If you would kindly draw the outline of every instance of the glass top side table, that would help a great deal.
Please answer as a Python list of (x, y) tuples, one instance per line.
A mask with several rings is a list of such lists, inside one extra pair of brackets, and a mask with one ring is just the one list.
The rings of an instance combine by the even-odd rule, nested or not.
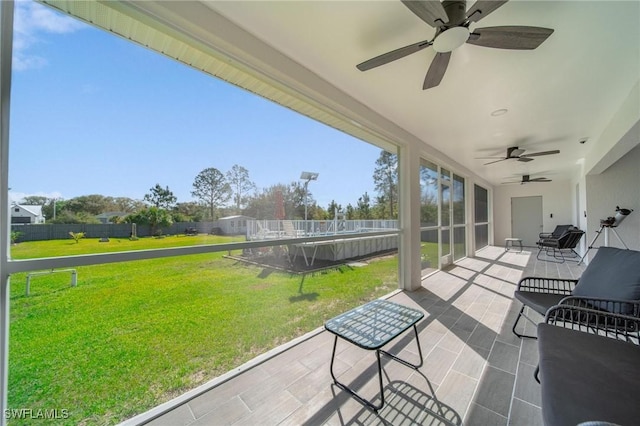
[[(384, 406), (384, 397), (380, 357), (381, 353), (413, 369), (422, 367), (423, 361), (416, 324), (425, 316), (421, 311), (386, 300), (375, 300), (330, 319), (325, 324), (325, 329), (335, 335), (330, 368), (331, 375), (336, 386), (350, 394), (362, 404), (376, 412)], [(366, 350), (375, 350), (376, 352), (381, 401), (378, 406), (358, 395), (355, 391), (336, 379), (333, 368), (338, 337)], [(416, 365), (400, 358), (381, 349), (385, 345), (399, 336), (413, 326), (418, 350), (420, 363)]]

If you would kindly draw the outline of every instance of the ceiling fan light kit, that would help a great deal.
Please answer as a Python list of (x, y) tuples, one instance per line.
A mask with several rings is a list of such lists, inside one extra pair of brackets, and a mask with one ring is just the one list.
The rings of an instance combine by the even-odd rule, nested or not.
[(380, 55), (361, 63), (356, 66), (360, 71), (366, 71), (409, 55), (431, 46), (437, 52), (427, 72), (423, 85), (423, 90), (438, 86), (446, 71), (452, 51), (466, 43), (486, 47), (504, 49), (527, 50), (535, 49), (553, 33), (552, 29), (524, 26), (509, 26), (468, 29), (471, 24), (479, 21), (506, 3), (508, 0), (477, 0), (469, 11), (466, 10), (466, 0), (446, 0), (441, 3), (437, 1), (417, 0), (400, 0), (408, 9), (427, 24), (437, 30), (433, 40), (426, 40), (408, 45)]
[(441, 33), (433, 42), (433, 47), (435, 51), (441, 53), (450, 52), (463, 45), (469, 39), (470, 33), (469, 29), (465, 27), (453, 27)]

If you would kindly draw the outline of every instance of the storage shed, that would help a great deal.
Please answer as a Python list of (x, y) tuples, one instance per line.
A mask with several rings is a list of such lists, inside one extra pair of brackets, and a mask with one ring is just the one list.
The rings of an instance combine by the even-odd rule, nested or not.
[(247, 230), (247, 221), (254, 220), (254, 218), (242, 215), (232, 215), (234, 216), (229, 216), (218, 219), (217, 224), (221, 231), (225, 235), (241, 235), (246, 234)]

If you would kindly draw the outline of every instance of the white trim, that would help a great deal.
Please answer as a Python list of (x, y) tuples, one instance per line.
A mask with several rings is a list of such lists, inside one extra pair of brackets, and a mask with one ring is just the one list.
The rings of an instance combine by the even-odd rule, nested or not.
[(9, 275), (7, 269), (10, 250), (10, 220), (8, 192), (8, 172), (10, 104), (13, 31), (13, 21), (14, 5), (13, 1), (1, 1), (0, 6), (0, 207), (0, 237), (0, 388), (0, 425), (6, 425), (6, 420), (4, 414), (8, 406), (8, 387), (9, 327), (10, 317), (9, 313), (10, 289)]

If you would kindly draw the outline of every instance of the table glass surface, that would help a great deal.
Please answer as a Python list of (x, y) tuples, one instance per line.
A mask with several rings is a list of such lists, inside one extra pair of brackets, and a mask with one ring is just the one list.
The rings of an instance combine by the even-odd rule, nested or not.
[(424, 314), (418, 310), (385, 300), (375, 300), (331, 319), (325, 323), (325, 328), (332, 333), (365, 349), (378, 349), (386, 344), (423, 318)]

